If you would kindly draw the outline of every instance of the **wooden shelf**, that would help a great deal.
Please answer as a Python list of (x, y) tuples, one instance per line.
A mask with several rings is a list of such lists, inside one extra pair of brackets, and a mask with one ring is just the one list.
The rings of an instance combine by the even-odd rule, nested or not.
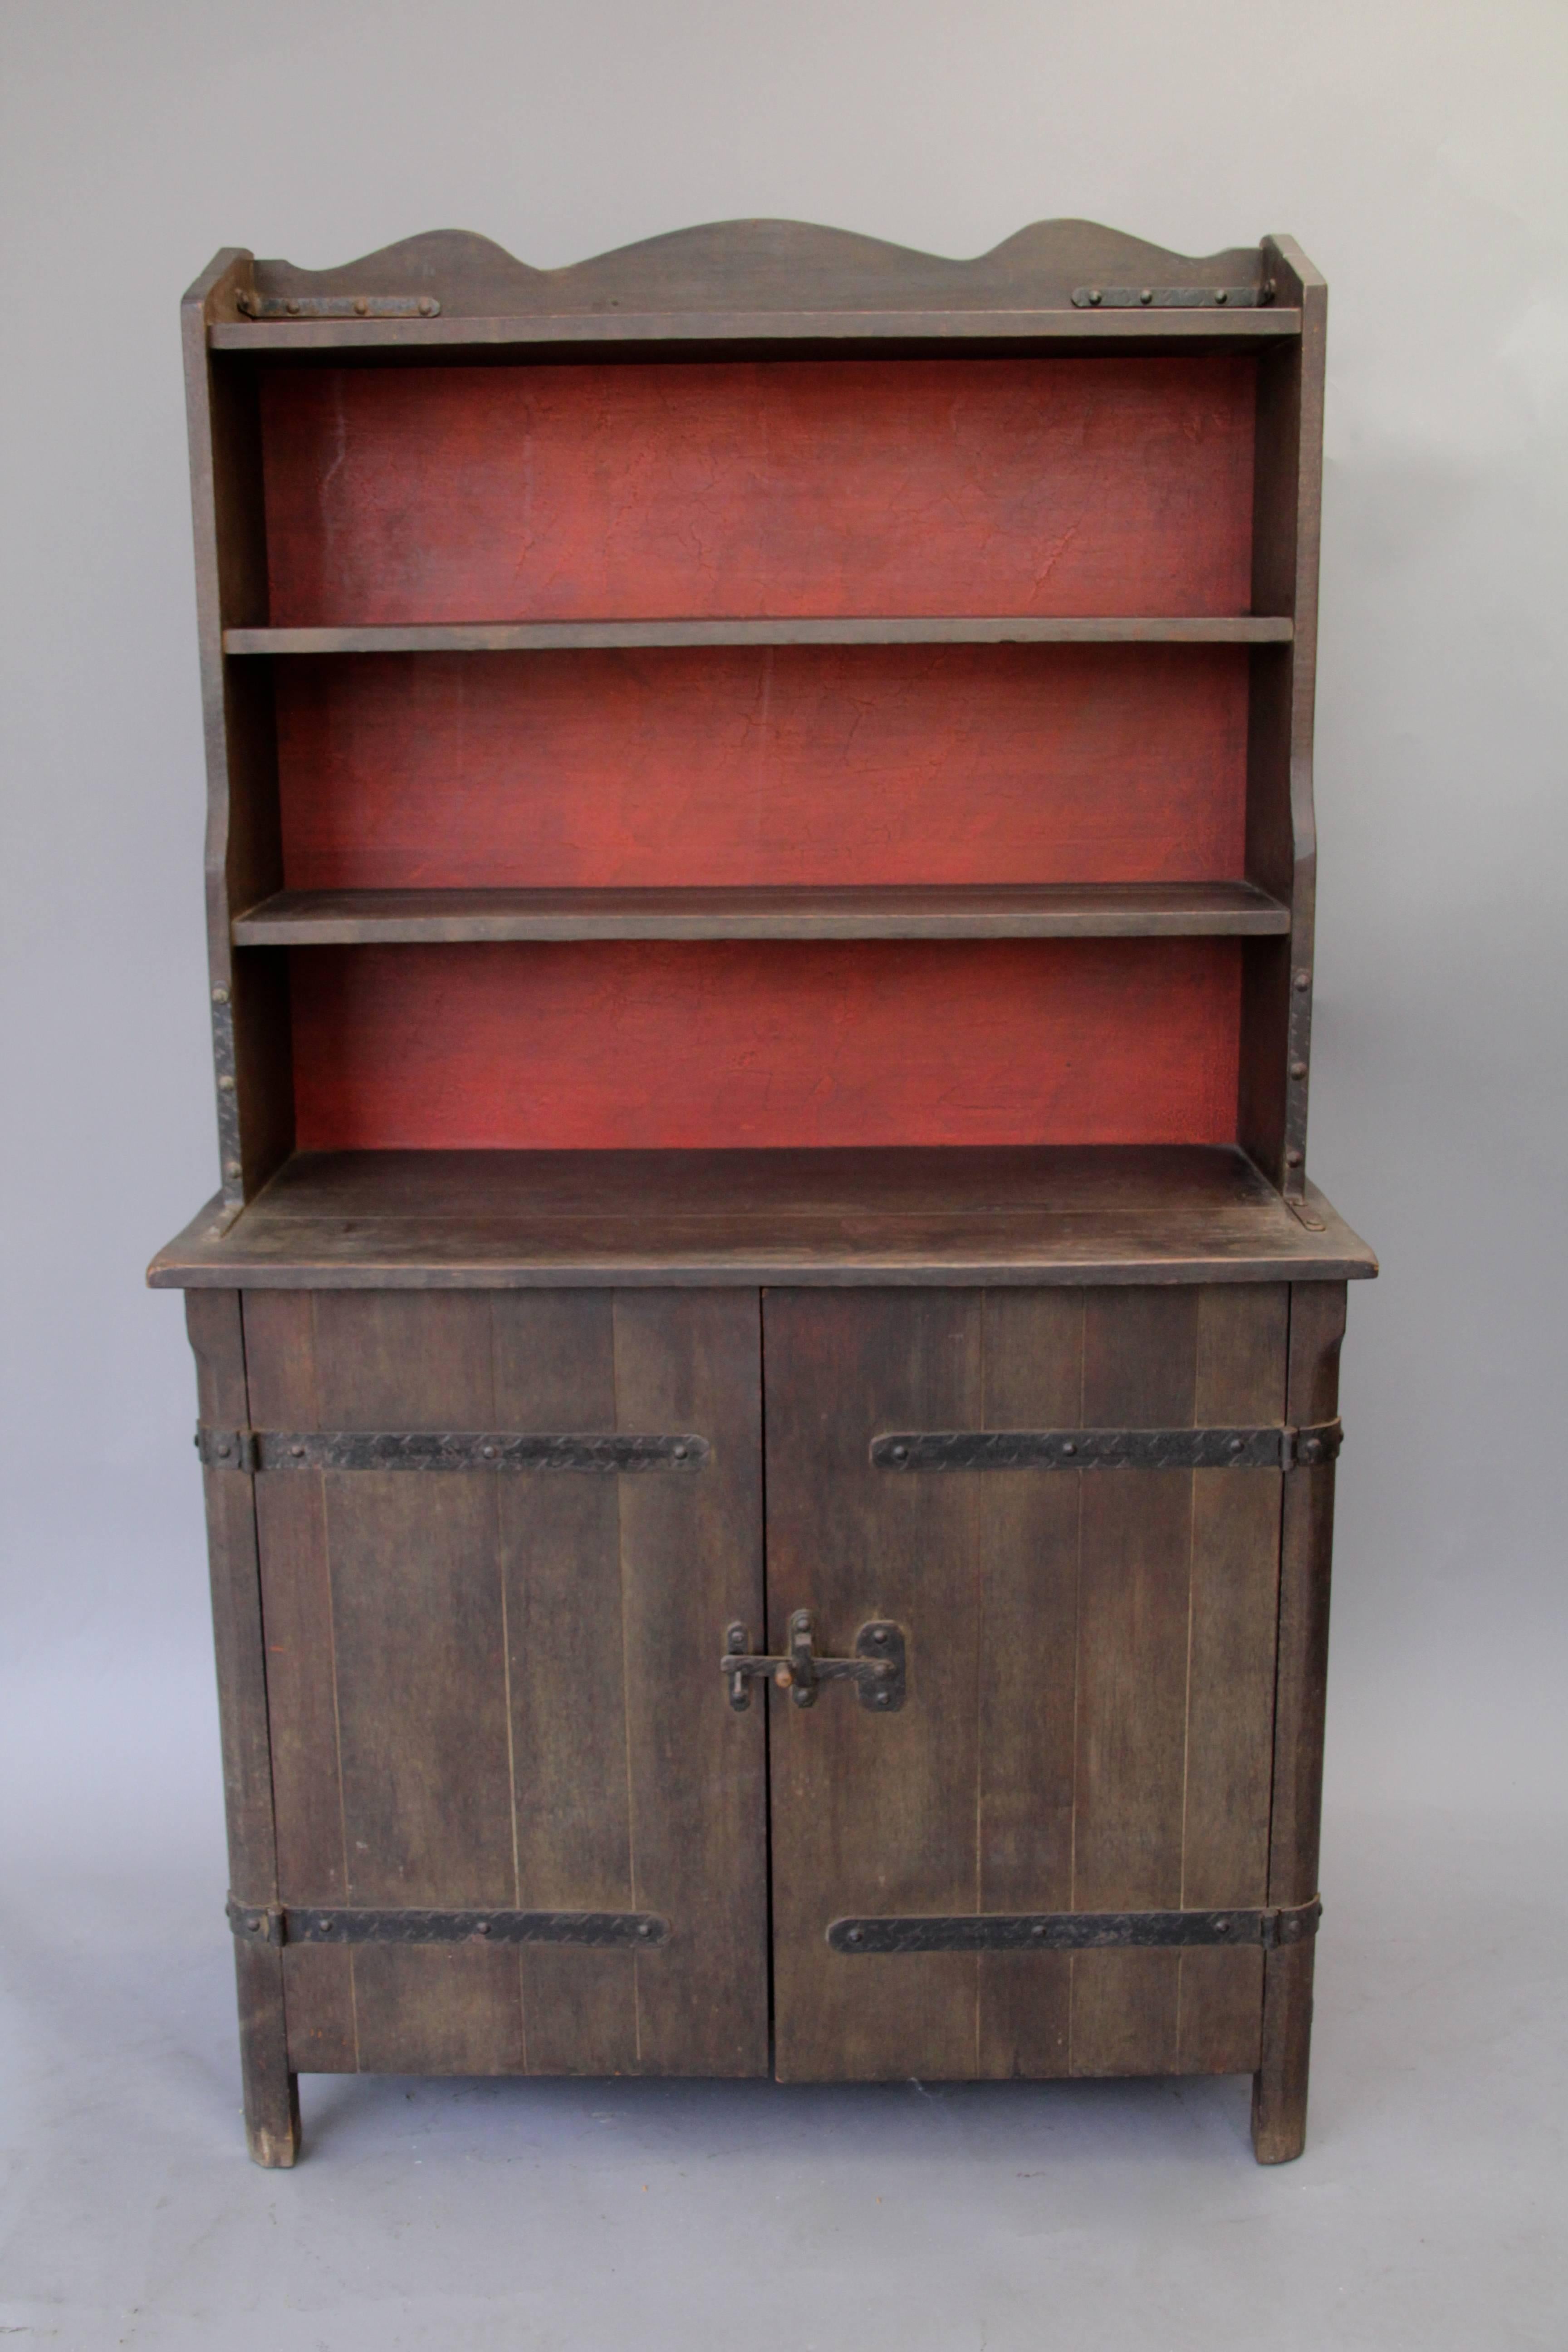
[(1278, 616), (1142, 617), (933, 616), (900, 617), (548, 620), (514, 622), (305, 627), (235, 627), (223, 631), (223, 651), (231, 656), (411, 652), (493, 652), (710, 646), (826, 646), (1028, 643), (1085, 645), (1146, 644), (1207, 646), (1288, 644), (1294, 635), (1291, 619)]
[(597, 349), (636, 346), (641, 358), (656, 358), (661, 349), (710, 345), (726, 352), (783, 344), (798, 357), (802, 347), (841, 352), (857, 345), (943, 352), (968, 345), (1030, 355), (1075, 347), (1103, 348), (1127, 355), (1163, 350), (1254, 349), (1301, 337), (1300, 309), (1281, 304), (1247, 310), (1090, 310), (1075, 308), (742, 310), (710, 309), (445, 315), (428, 319), (345, 318), (268, 320), (218, 319), (205, 327), (212, 351), (268, 354), (393, 350), (414, 355), (512, 346), (590, 357)]
[(233, 941), (242, 947), (589, 940), (1126, 938), (1280, 935), (1289, 931), (1289, 908), (1244, 881), (1214, 883), (826, 888), (510, 889), (284, 891), (243, 913), (232, 924)]
[(215, 1201), (152, 1264), (153, 1287), (510, 1287), (783, 1283), (820, 1285), (1153, 1283), (1361, 1278), (1376, 1273), (1374, 1256), (1310, 1186), (1299, 1217), (1235, 1148), (1080, 1148), (670, 1151), (395, 1151), (296, 1154), (237, 1217)]

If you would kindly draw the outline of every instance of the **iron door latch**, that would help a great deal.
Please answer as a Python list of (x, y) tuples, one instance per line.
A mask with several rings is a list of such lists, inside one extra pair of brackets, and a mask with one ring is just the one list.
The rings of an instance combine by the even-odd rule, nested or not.
[(719, 1664), (728, 1684), (730, 1706), (738, 1713), (750, 1707), (750, 1681), (769, 1681), (788, 1691), (796, 1706), (811, 1707), (823, 1683), (837, 1680), (854, 1682), (860, 1706), (881, 1713), (901, 1708), (906, 1696), (906, 1643), (903, 1630), (892, 1621), (870, 1621), (859, 1628), (852, 1658), (821, 1657), (815, 1653), (815, 1619), (810, 1611), (791, 1613), (788, 1653), (778, 1656), (750, 1654), (747, 1626), (738, 1621), (727, 1628), (725, 1654)]

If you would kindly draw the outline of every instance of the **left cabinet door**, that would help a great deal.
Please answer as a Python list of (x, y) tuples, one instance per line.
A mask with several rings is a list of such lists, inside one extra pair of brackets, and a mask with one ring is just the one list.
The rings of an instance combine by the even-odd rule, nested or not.
[(300, 2071), (752, 2075), (768, 2069), (763, 1720), (718, 1703), (722, 1627), (762, 1618), (759, 1303), (755, 1291), (249, 1292), (243, 1307), (251, 1425), (263, 1433), (696, 1434), (710, 1448), (696, 1470), (265, 1468), (255, 1477), (281, 1904), (291, 1910), (651, 1913), (669, 1924), (656, 1949), (542, 1942), (289, 1942), (284, 1952), (289, 2065)]

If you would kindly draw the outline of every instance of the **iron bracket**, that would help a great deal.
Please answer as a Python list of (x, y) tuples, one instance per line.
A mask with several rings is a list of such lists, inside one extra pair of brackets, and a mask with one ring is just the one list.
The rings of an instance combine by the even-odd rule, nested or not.
[(826, 1942), (835, 1952), (850, 1957), (951, 1952), (1261, 1947), (1268, 1950), (1297, 1943), (1316, 1935), (1322, 1909), (1320, 1897), (1301, 1906), (1110, 1913), (1051, 1913), (1017, 1915), (904, 1916), (837, 1919), (826, 1929)]
[(1072, 294), (1073, 307), (1113, 310), (1140, 308), (1160, 310), (1215, 308), (1244, 309), (1266, 307), (1273, 300), (1271, 289), (1245, 286), (1158, 288), (1103, 287), (1079, 287)]
[(502, 1433), (426, 1433), (288, 1432), (218, 1429), (198, 1424), (195, 1442), (204, 1466), (251, 1472), (334, 1471), (415, 1472), (514, 1471), (615, 1473), (698, 1470), (710, 1458), (710, 1442), (697, 1434), (524, 1434)]
[(801, 1610), (791, 1615), (788, 1651), (778, 1656), (750, 1654), (747, 1627), (740, 1622), (730, 1624), (720, 1668), (729, 1685), (729, 1705), (738, 1713), (749, 1709), (751, 1680), (769, 1681), (788, 1691), (795, 1705), (805, 1709), (814, 1705), (821, 1685), (836, 1680), (853, 1681), (860, 1706), (877, 1712), (894, 1712), (902, 1707), (907, 1693), (906, 1640), (902, 1628), (891, 1621), (871, 1621), (860, 1626), (853, 1658), (823, 1657), (815, 1654), (815, 1621), (811, 1612)]
[(375, 295), (262, 296), (246, 289), (237, 289), (235, 301), (243, 318), (257, 321), (306, 320), (404, 319), (438, 316), (442, 308), (439, 299), (430, 295)]
[(893, 1471), (1099, 1470), (1289, 1469), (1319, 1466), (1337, 1457), (1342, 1442), (1342, 1424), (1337, 1420), (1310, 1427), (1194, 1428), (1170, 1430), (1079, 1430), (895, 1433), (876, 1437), (869, 1447), (872, 1466)]
[(529, 1943), (602, 1948), (651, 1949), (669, 1941), (669, 1921), (656, 1914), (495, 1910), (367, 1909), (358, 1907), (263, 1906), (240, 1905), (230, 1895), (226, 1907), (231, 1931), (243, 1941), (258, 1944), (365, 1944), (440, 1945), (475, 1941), (510, 1945)]

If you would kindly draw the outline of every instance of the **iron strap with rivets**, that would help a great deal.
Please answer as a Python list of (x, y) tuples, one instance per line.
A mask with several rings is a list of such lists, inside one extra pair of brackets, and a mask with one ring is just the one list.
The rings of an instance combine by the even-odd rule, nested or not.
[(710, 1442), (694, 1433), (657, 1434), (398, 1432), (289, 1432), (219, 1429), (198, 1425), (195, 1444), (206, 1467), (237, 1469), (249, 1473), (298, 1470), (366, 1471), (543, 1471), (602, 1473), (696, 1470), (710, 1454)]
[(1216, 1468), (1287, 1469), (1321, 1466), (1335, 1459), (1342, 1443), (1342, 1426), (1338, 1420), (1310, 1427), (1268, 1426), (1152, 1430), (1072, 1429), (1033, 1431), (893, 1433), (875, 1437), (869, 1449), (872, 1465), (892, 1471), (1042, 1469), (1081, 1470), (1102, 1469), (1187, 1470)]
[(826, 1929), (826, 1940), (833, 1951), (848, 1957), (953, 1952), (1258, 1947), (1271, 1948), (1298, 1943), (1316, 1934), (1321, 1912), (1321, 1898), (1292, 1907), (1131, 1912), (847, 1917), (836, 1920)]
[(231, 1930), (244, 1941), (267, 1944), (367, 1944), (439, 1945), (487, 1940), (499, 1945), (542, 1944), (603, 1948), (649, 1948), (668, 1942), (670, 1924), (659, 1915), (639, 1913), (519, 1911), (515, 1910), (331, 1907), (244, 1906), (230, 1896), (226, 1907)]

